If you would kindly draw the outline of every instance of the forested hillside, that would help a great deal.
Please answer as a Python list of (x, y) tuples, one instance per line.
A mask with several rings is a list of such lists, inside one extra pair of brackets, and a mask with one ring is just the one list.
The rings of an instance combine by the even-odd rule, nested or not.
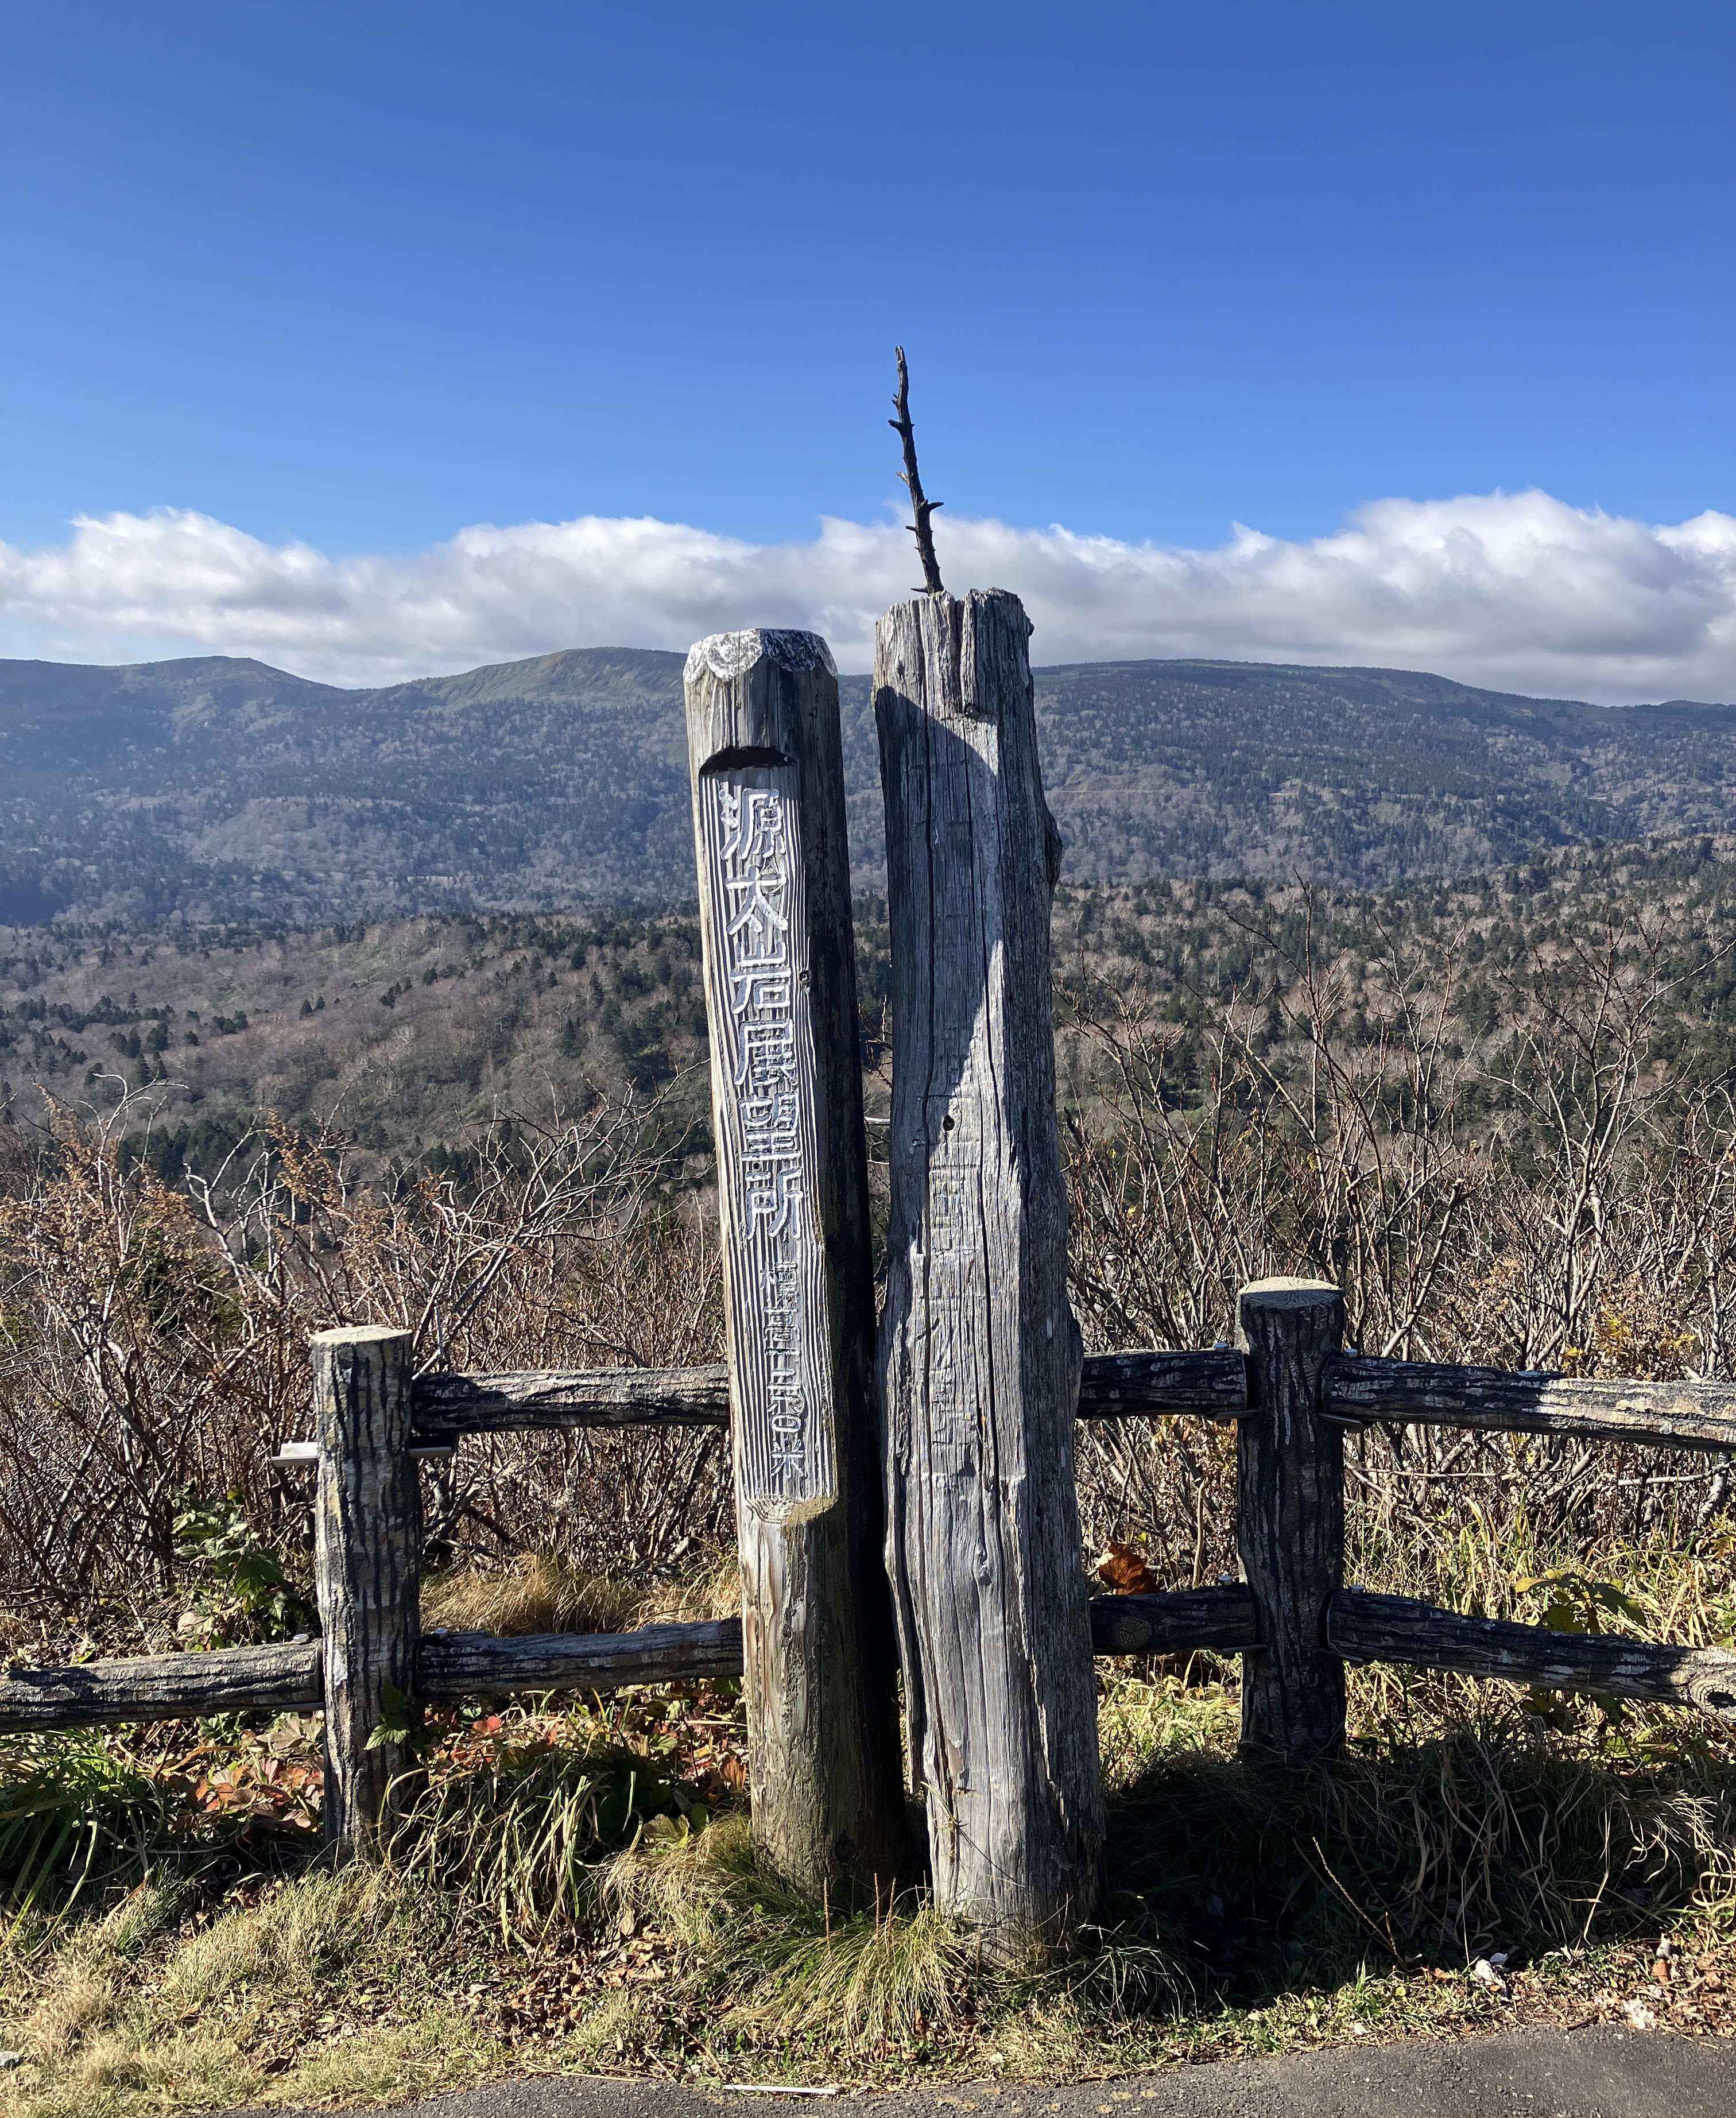
[[(48, 928), (16, 933), (0, 955), (0, 1115), (32, 1126), (44, 1116), (39, 1089), (102, 1114), (134, 1097), (122, 1123), (164, 1176), (213, 1172), (269, 1112), (294, 1126), (330, 1122), (357, 1145), (362, 1167), (446, 1166), (464, 1154), (472, 1127), (505, 1111), (534, 1121), (626, 1089), (660, 1103), (658, 1135), (699, 1182), (709, 1174), (709, 1101), (696, 921), (681, 913), (432, 915), (278, 933), (177, 929), (79, 941)], [(1387, 1038), (1407, 1046), (1431, 1009), (1439, 1068), (1464, 1127), (1483, 1131), (1518, 1104), (1514, 1058), (1570, 987), (1584, 990), (1607, 974), (1630, 989), (1637, 1058), (1692, 1089), (1736, 1083), (1736, 838), (1567, 850), (1484, 874), (1371, 891), (1233, 878), (1062, 886), (1055, 910), (1055, 961), (1063, 1112), (1088, 1113), (1104, 1094), (1104, 1042), (1091, 1025), (1136, 1020), (1162, 1046), (1162, 1098), (1190, 1106), (1222, 1071), (1225, 1023), (1270, 1080), (1305, 1099), (1318, 1061), (1316, 1029), (1351, 1061)], [(858, 990), (870, 1115), (884, 1115), (891, 1038), (884, 901), (866, 894), (856, 904)]]
[[(319, 686), (251, 662), (213, 658), (110, 669), (37, 662), (0, 663), (0, 921), (145, 923), (169, 918), (272, 927), (463, 910), (548, 911), (579, 904), (684, 904), (692, 895), (690, 835), (677, 654), (581, 650), (370, 691)], [(1673, 704), (1618, 710), (1508, 696), (1406, 672), (1145, 661), (1039, 669), (1036, 682), (1046, 775), (1073, 879), (1124, 881), (1228, 873), (1374, 887), (1418, 875), (1466, 873), (1560, 845), (1723, 828), (1736, 781), (1736, 706)], [(882, 872), (883, 825), (867, 679), (843, 682), (850, 824), (858, 882), (873, 888)]]

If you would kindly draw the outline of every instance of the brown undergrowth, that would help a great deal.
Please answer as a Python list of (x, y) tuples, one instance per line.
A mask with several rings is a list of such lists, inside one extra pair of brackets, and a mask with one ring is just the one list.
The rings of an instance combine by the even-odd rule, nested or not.
[[(448, 1717), (432, 1724), (407, 1824), (382, 1866), (330, 1875), (318, 1860), (316, 1725), (232, 1723), (0, 1745), (0, 1865), (7, 1898), (0, 2106), (37, 2118), (261, 2102), (385, 2101), (528, 2065), (815, 2081), (1101, 2072), (1366, 2035), (1451, 2034), (1509, 2019), (1617, 2019), (1726, 2032), (1736, 1875), (1736, 1756), (1726, 1731), (1684, 1714), (1535, 1695), (1397, 1668), (1353, 1672), (1350, 1753), (1327, 1767), (1279, 1775), (1235, 1755), (1235, 1667), (1200, 1658), (1187, 1667), (1103, 1665), (1101, 1724), (1113, 1830), (1104, 1926), (1065, 1960), (992, 1972), (915, 1892), (856, 1917), (797, 1903), (754, 1865), (742, 1821), (740, 1711), (727, 1687)], [(0, 1232), (0, 1418), (19, 1445), (0, 1461), (0, 1543), (11, 1653), (260, 1636), (305, 1592), (304, 1494), (263, 1470), (266, 1443), (299, 1429), (306, 1331), (334, 1320), (403, 1323), (425, 1362), (498, 1367), (681, 1365), (716, 1353), (717, 1267), (701, 1215), (671, 1193), (641, 1111), (599, 1106), (577, 1124), (501, 1120), (456, 1173), (381, 1192), (351, 1181), (341, 1141), (272, 1135), (225, 1186), (175, 1193), (70, 1115), (39, 1155), (11, 1155)], [(1230, 1000), (1180, 1085), (1167, 1010), (1133, 988), (1084, 987), (1067, 1033), (1092, 1090), (1071, 1116), (1075, 1301), (1092, 1344), (1203, 1344), (1230, 1331), (1236, 1285), (1277, 1269), (1338, 1279), (1365, 1350), (1615, 1375), (1728, 1376), (1736, 1348), (1724, 1286), (1736, 1241), (1736, 1119), (1724, 1088), (1673, 1073), (1652, 1049), (1662, 973), (1628, 943), (1536, 973), (1500, 1052), (1452, 1044), (1451, 963), (1396, 964), (1384, 996), (1308, 957), (1306, 934), (1281, 994)], [(1350, 1578), (1453, 1608), (1708, 1644), (1736, 1636), (1736, 1536), (1722, 1459), (1410, 1429), (1361, 1435), (1348, 1449)], [(430, 1487), (429, 1621), (508, 1630), (604, 1626), (723, 1608), (732, 1524), (718, 1437), (655, 1434), (474, 1440)], [(1160, 1588), (1235, 1571), (1232, 1436), (1174, 1420), (1089, 1427), (1079, 1441), (1083, 1556), (1122, 1542)]]

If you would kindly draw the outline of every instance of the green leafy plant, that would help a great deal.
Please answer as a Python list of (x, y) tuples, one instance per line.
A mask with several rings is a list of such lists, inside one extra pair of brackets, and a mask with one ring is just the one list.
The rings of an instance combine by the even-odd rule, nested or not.
[(0, 1903), (17, 1917), (48, 1900), (72, 1901), (90, 1880), (119, 1854), (159, 1844), (169, 1834), (173, 1801), (161, 1783), (113, 1737), (94, 1730), (48, 1736), (23, 1736), (0, 1742)]
[(369, 1750), (390, 1746), (400, 1746), (410, 1743), (417, 1733), (415, 1713), (410, 1698), (389, 1679), (383, 1682), (381, 1719), (370, 1733), (367, 1746)]
[(1643, 1626), (1646, 1620), (1641, 1607), (1617, 1584), (1590, 1577), (1573, 1569), (1561, 1566), (1540, 1574), (1516, 1576), (1512, 1586), (1521, 1594), (1542, 1593), (1547, 1599), (1540, 1621), (1544, 1628), (1561, 1633), (1599, 1635), (1604, 1630), (1602, 1621), (1608, 1616), (1628, 1621), (1630, 1625)]
[(190, 1644), (203, 1648), (284, 1638), (308, 1624), (311, 1615), (275, 1555), (265, 1545), (248, 1519), (239, 1493), (233, 1491), (215, 1500), (187, 1496), (173, 1523), (176, 1558), (192, 1575), (193, 1595), (179, 1630)]

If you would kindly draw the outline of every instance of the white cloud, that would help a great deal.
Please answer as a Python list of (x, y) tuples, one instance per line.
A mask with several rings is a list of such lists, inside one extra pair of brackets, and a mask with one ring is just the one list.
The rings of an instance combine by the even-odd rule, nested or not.
[[(1614, 701), (1666, 696), (1736, 697), (1736, 516), (1709, 511), (1674, 527), (1585, 511), (1535, 491), (1428, 502), (1383, 500), (1362, 507), (1337, 534), (1290, 543), (1242, 528), (1221, 548), (1196, 551), (959, 519), (940, 525), (943, 567), (951, 585), (1010, 587), (1023, 597), (1037, 627), (1032, 650), (1038, 662), (1176, 655), (1428, 668), (1500, 688)], [(827, 635), (843, 668), (869, 666), (875, 614), (912, 588), (916, 567), (903, 530), (827, 519), (813, 541), (764, 546), (649, 518), (473, 527), (413, 557), (330, 557), (306, 544), (270, 545), (196, 511), (81, 519), (64, 545), (27, 553), (0, 543), (0, 633), (14, 651), (108, 661), (192, 651), (253, 655), (312, 677), (364, 685), (584, 645), (686, 646), (701, 634), (756, 623), (810, 627)]]

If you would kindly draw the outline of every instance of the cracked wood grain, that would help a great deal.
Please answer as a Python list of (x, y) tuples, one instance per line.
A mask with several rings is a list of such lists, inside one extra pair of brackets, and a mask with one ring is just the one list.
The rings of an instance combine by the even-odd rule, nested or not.
[(381, 1327), (349, 1327), (315, 1334), (312, 1340), (315, 1423), (320, 1450), (316, 1501), (316, 1585), (323, 1644), (326, 1765), (323, 1815), (328, 1846), (361, 1844), (376, 1835), (389, 1812), (390, 1785), (411, 1762), (407, 1743), (369, 1741), (388, 1717), (389, 1689), (404, 1702), (414, 1701), (419, 1628), (419, 1579), (422, 1526), (418, 1473), (410, 1454), (412, 1415), (411, 1338), (409, 1333)]
[(1087, 1591), (1080, 1563), (1073, 1445), (1082, 1352), (1067, 1297), (1066, 1201), (1056, 1124), (1049, 954), (1050, 907), (1060, 849), (1038, 771), (1025, 613), (1016, 596), (996, 591), (902, 603), (876, 627), (875, 694), (886, 802), (894, 1038), (887, 1294), (876, 1361), (887, 1486), (887, 1559), (898, 1618), (912, 1786), (925, 1806), (935, 1900), (946, 1912), (977, 1924), (990, 1951), (1009, 1954), (1091, 1917), (1098, 1896), (1104, 1823)]
[(701, 640), (689, 654), (685, 682), (724, 1274), (727, 1388), (743, 1594), (742, 1642), (754, 1835), (764, 1860), (815, 1900), (873, 1902), (911, 1874), (898, 1746), (891, 1606), (879, 1555), (882, 1499), (872, 1401), (873, 1286), (837, 673), (824, 642), (814, 634), (755, 630)]
[(1355, 1419), (1440, 1425), (1466, 1429), (1544, 1434), (1660, 1446), (1719, 1450), (1736, 1449), (1736, 1385), (1697, 1380), (1663, 1382), (1591, 1380), (1448, 1364), (1400, 1362), (1345, 1354), (1328, 1362), (1324, 1376), (1325, 1403), (1332, 1413)]
[(1331, 1598), (1326, 1633), (1334, 1652), (1350, 1660), (1398, 1662), (1547, 1689), (1604, 1695), (1697, 1709), (1736, 1725), (1736, 1655), (1726, 1651), (1655, 1644), (1620, 1636), (1567, 1634), (1441, 1610), (1414, 1599), (1342, 1589)]
[(16, 1669), (0, 1681), (0, 1732), (43, 1732), (83, 1727), (163, 1721), (243, 1712), (282, 1713), (316, 1709), (323, 1704), (321, 1644), (310, 1641), (157, 1656), (100, 1659), (68, 1667)]

